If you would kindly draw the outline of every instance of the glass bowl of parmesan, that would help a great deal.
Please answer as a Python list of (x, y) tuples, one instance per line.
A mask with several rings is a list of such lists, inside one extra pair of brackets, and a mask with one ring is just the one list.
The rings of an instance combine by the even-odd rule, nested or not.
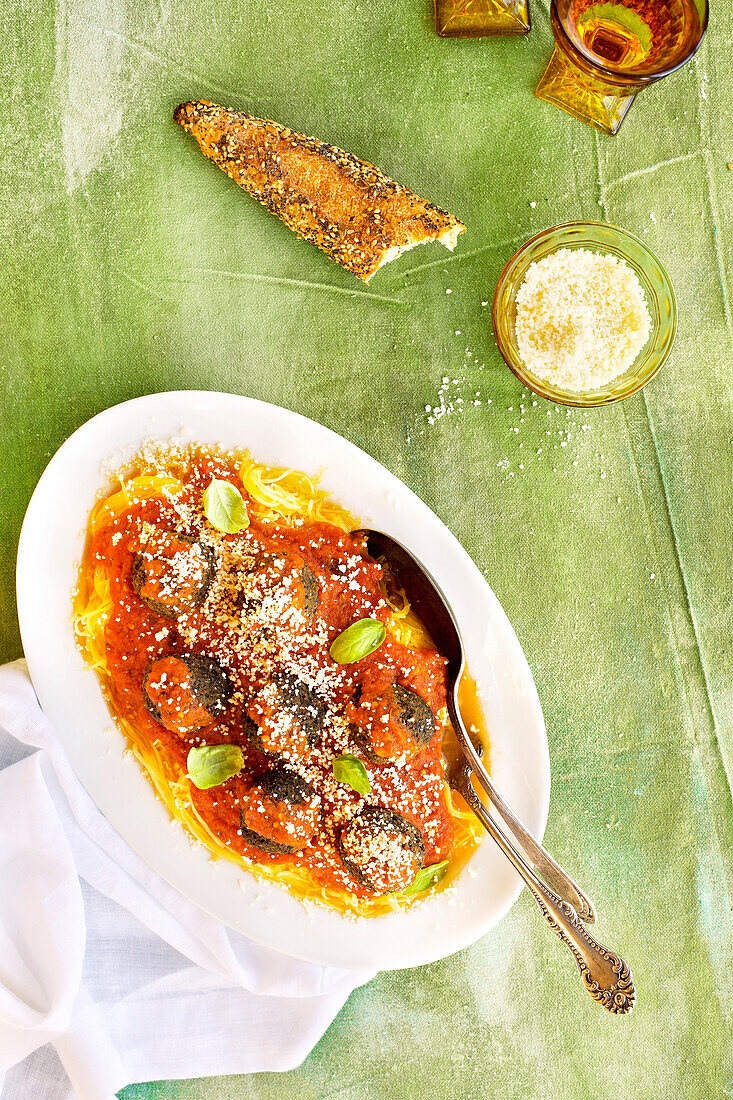
[(497, 345), (508, 366), (527, 388), (555, 403), (580, 407), (601, 406), (635, 394), (657, 374), (673, 346), (678, 320), (674, 290), (665, 269), (643, 242), (626, 230), (605, 223), (577, 222), (551, 227), (529, 240), (509, 261), (499, 277), (493, 301), (493, 325)]

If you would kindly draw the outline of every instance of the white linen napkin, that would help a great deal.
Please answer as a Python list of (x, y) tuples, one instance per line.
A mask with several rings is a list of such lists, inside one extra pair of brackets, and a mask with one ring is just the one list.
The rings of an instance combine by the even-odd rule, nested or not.
[(374, 976), (296, 961), (253, 943), (203, 912), (150, 870), (109, 825), (79, 783), (35, 697), (24, 661), (0, 667), (0, 1100), (57, 1100), (75, 1096), (85, 1100), (107, 1100), (129, 1082), (292, 1069), (301, 1063), (335, 1017), (353, 989)]

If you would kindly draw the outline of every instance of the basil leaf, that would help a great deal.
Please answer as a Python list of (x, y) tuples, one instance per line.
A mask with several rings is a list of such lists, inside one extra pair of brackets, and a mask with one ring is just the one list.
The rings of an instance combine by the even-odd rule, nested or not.
[(443, 861), (424, 868), (420, 870), (413, 881), (405, 890), (406, 895), (413, 895), (425, 891), (442, 880), (445, 876), (448, 870), (449, 860)]
[(386, 636), (386, 629), (384, 623), (374, 618), (364, 618), (353, 623), (342, 632), (333, 642), (329, 651), (333, 660), (339, 664), (347, 664), (355, 662), (367, 656), (381, 646)]
[(188, 776), (197, 788), (204, 789), (220, 785), (243, 769), (244, 762), (242, 750), (238, 745), (224, 744), (191, 748), (187, 758)]
[(204, 514), (211, 524), (218, 530), (228, 534), (234, 534), (249, 526), (250, 521), (245, 503), (237, 487), (226, 481), (212, 478), (211, 482), (203, 494), (202, 503)]
[(372, 788), (363, 762), (355, 756), (350, 754), (343, 754), (333, 759), (333, 774), (336, 781), (347, 784), (358, 793), (362, 795), (368, 794)]

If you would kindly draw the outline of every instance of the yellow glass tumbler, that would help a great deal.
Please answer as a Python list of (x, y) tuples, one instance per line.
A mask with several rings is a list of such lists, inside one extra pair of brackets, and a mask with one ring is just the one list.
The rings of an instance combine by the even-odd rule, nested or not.
[(551, 20), (556, 48), (535, 93), (538, 97), (554, 104), (580, 120), (611, 135), (616, 133), (639, 91), (675, 71), (691, 58), (699, 46), (707, 27), (708, 0), (614, 0), (599, 3), (594, 0), (551, 0)]
[(444, 37), (474, 37), (499, 34), (523, 34), (528, 32), (531, 26), (528, 8), (528, 0), (435, 0), (436, 33)]

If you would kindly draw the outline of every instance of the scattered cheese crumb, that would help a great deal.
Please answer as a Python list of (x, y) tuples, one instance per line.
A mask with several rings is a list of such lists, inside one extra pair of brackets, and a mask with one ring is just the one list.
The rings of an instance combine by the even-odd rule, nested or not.
[(601, 255), (585, 249), (561, 249), (530, 265), (516, 297), (517, 313), (515, 330), (519, 353), (528, 371), (560, 388), (575, 392), (586, 392), (597, 389), (629, 370), (650, 335), (651, 321), (644, 292), (634, 271), (623, 261), (612, 255)]

